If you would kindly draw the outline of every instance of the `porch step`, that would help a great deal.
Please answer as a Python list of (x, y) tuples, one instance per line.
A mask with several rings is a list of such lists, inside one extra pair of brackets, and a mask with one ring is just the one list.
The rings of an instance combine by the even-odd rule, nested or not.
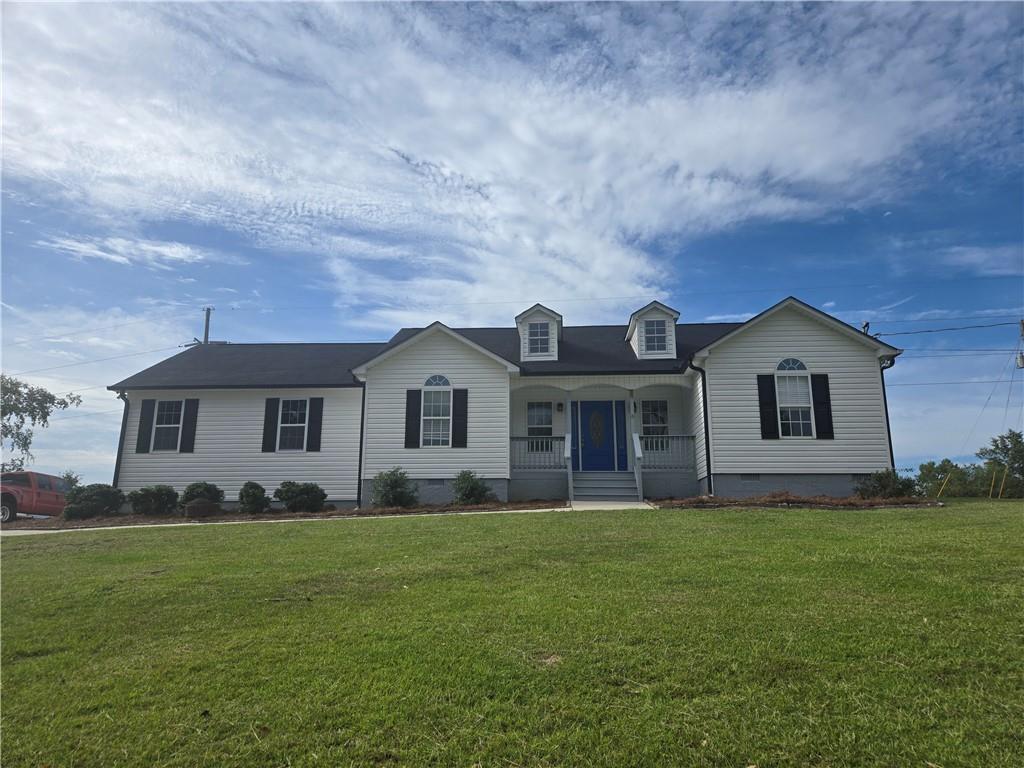
[(594, 501), (600, 500), (619, 501), (639, 501), (635, 478), (632, 473), (610, 472), (582, 472), (573, 474), (573, 494), (575, 499)]

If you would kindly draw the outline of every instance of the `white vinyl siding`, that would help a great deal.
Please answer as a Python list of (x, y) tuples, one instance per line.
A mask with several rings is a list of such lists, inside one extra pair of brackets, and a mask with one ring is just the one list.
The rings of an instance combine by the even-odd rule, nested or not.
[(693, 386), (689, 399), (690, 407), (687, 424), (687, 433), (694, 436), (696, 470), (698, 479), (707, 477), (706, 464), (706, 451), (704, 421), (702, 382), (699, 373), (693, 372), (690, 376)]
[[(890, 461), (878, 358), (874, 350), (794, 308), (784, 308), (715, 347), (703, 363), (708, 376), (713, 473), (866, 473), (888, 468)], [(761, 439), (757, 374), (775, 375), (780, 361), (794, 356), (806, 365), (809, 374), (828, 374), (829, 380), (835, 440), (819, 440), (811, 438), (767, 440)]]
[[(509, 374), (504, 366), (460, 341), (440, 331), (428, 333), (398, 353), (370, 367), (366, 372), (366, 425), (364, 449), (364, 478), (369, 480), (382, 471), (399, 465), (414, 479), (452, 478), (462, 469), (469, 469), (486, 478), (508, 478), (509, 469)], [(445, 375), (453, 389), (468, 389), (467, 448), (438, 447), (405, 449), (406, 392), (411, 389), (424, 390), (424, 383), (431, 375)]]
[[(357, 388), (302, 390), (204, 390), (161, 392), (132, 391), (128, 393), (130, 408), (125, 437), (118, 487), (127, 492), (147, 485), (166, 484), (181, 492), (187, 484), (198, 481), (213, 482), (224, 491), (227, 502), (235, 502), (241, 485), (250, 480), (261, 483), (270, 495), (285, 480), (319, 483), (331, 501), (356, 501), (360, 421), (362, 392)], [(162, 451), (139, 455), (135, 453), (142, 399), (168, 400), (194, 398), (199, 400), (194, 453)], [(323, 397), (324, 405), (320, 452), (290, 451), (262, 452), (266, 397), (290, 400)]]

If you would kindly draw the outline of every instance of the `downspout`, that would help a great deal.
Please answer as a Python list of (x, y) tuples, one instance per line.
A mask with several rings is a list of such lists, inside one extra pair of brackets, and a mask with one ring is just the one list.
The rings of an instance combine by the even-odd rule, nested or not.
[(883, 397), (883, 407), (885, 415), (889, 456), (891, 469), (895, 472), (895, 464), (888, 407), (884, 371), (895, 364), (895, 357), (883, 358), (880, 362), (880, 372), (881, 386)]
[(126, 393), (123, 390), (117, 393), (117, 398), (121, 399), (124, 403), (117, 453), (115, 460), (115, 464), (112, 484), (115, 489), (118, 485), (123, 452), (130, 406)]
[(714, 496), (710, 436), (710, 429), (708, 409), (708, 399), (706, 383), (706, 370), (694, 364), (692, 355), (687, 362), (688, 368), (692, 369), (700, 375), (701, 385), (703, 420), (705, 447), (705, 458), (706, 472), (708, 484), (708, 495)]
[(363, 453), (365, 426), (365, 413), (366, 385), (364, 381), (362, 385), (360, 433), (358, 461), (357, 478), (357, 508), (362, 508), (362, 481)]

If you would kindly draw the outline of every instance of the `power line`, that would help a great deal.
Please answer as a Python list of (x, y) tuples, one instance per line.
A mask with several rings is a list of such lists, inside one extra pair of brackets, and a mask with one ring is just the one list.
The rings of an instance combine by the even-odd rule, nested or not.
[(886, 332), (873, 334), (876, 336), (882, 335), (886, 336), (901, 335), (910, 335), (930, 333), (936, 333), (974, 329), (979, 329), (1006, 326), (1017, 326), (1018, 322), (1002, 322), (998, 323), (962, 326), (933, 329), (923, 329), (899, 332)]
[(174, 346), (142, 351), (107, 357), (80, 361), (46, 368), (35, 369), (8, 374), (12, 376), (17, 376), (54, 370), (93, 363), (125, 358), (135, 356), (170, 350), (180, 348), (176, 345)]
[(934, 382), (895, 383), (886, 383), (886, 387), (917, 386), (959, 385), (978, 384), (995, 384), (1004, 383), (1005, 379), (1001, 378), (996, 380), (972, 380), (956, 381)]
[[(61, 341), (63, 337), (77, 336), (102, 331), (116, 329), (129, 325), (153, 321), (153, 316), (133, 320), (129, 320), (113, 325), (76, 330), (38, 338), (34, 339), (8, 343), (4, 346), (25, 346), (41, 342), (56, 342)], [(175, 314), (181, 314), (177, 310)]]
[(960, 352), (1003, 352), (1007, 353), (1017, 351), (1013, 348), (958, 348), (936, 347), (929, 347), (927, 348), (903, 348), (904, 352), (932, 351), (939, 352), (959, 351)]
[(89, 417), (109, 414), (114, 413), (119, 413), (123, 411), (123, 409), (120, 408), (103, 411), (93, 412), (76, 412), (66, 415), (57, 414), (51, 417), (49, 421), (57, 420), (62, 421), (77, 418)]
[[(1012, 313), (1014, 314), (976, 315), (953, 316), (930, 318), (907, 318), (901, 319), (891, 318), (879, 318), (874, 321), (883, 324), (893, 323), (938, 322), (983, 319), (995, 320), (1008, 319), (1014, 319), (1019, 317), (1020, 313)], [(855, 312), (849, 311), (838, 311), (836, 315), (845, 314), (856, 314)]]
[[(993, 387), (981, 408), (976, 419), (961, 446), (960, 453), (962, 454), (974, 433), (999, 385), (1002, 381), (1006, 372), (1005, 365), (999, 374), (999, 378), (993, 383)], [(1015, 365), (1015, 358), (1011, 356), (1008, 361), (1009, 365)], [(1010, 388), (1012, 391), (1012, 383)]]

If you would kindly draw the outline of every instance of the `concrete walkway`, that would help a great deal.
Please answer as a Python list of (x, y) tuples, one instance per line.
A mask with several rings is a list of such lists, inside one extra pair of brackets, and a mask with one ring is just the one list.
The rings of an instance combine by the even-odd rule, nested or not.
[[(331, 517), (322, 517), (252, 520), (212, 521), (195, 521), (131, 525), (44, 529), (22, 529), (0, 530), (0, 537), (8, 537), (90, 531), (138, 530), (174, 527), (189, 527), (219, 525), (277, 524), (309, 522), (321, 522), (363, 520), (380, 520), (402, 518), (441, 516), (454, 516), (529, 513), (567, 511), (569, 507), (552, 508), (485, 510), (481, 511), (422, 513), (375, 515), (342, 515)], [(621, 502), (601, 501), (579, 501), (572, 504), (571, 509), (575, 511), (618, 510), (644, 508), (655, 508), (647, 502), (638, 502), (625, 505)]]

